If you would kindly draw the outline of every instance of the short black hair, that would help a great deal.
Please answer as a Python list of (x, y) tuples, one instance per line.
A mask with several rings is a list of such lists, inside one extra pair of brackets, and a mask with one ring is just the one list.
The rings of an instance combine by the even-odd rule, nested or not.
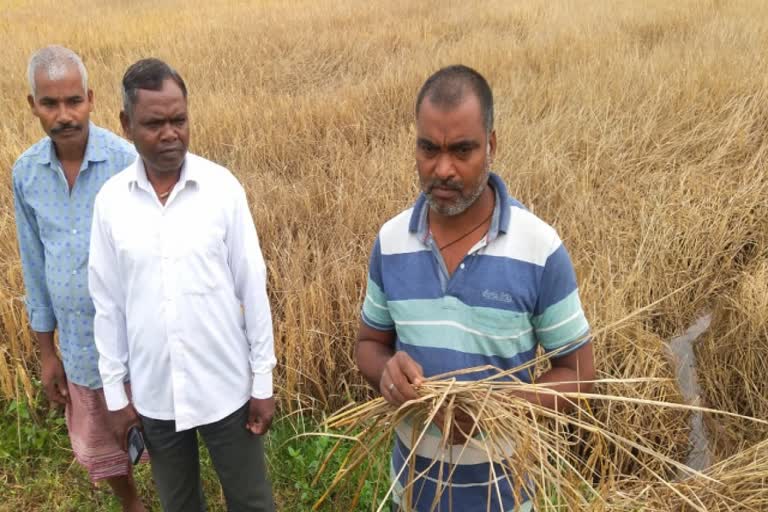
[(180, 88), (185, 99), (187, 98), (187, 89), (183, 79), (176, 70), (160, 59), (152, 58), (146, 58), (138, 61), (131, 65), (126, 71), (123, 77), (122, 82), (123, 110), (129, 116), (138, 99), (138, 93), (140, 89), (156, 91), (161, 90), (165, 80), (170, 79), (174, 81)]
[(452, 65), (443, 68), (431, 75), (422, 86), (417, 97), (415, 112), (417, 117), (423, 100), (427, 98), (433, 105), (449, 109), (457, 107), (464, 99), (468, 92), (473, 93), (479, 100), (486, 132), (490, 133), (493, 128), (493, 97), (491, 89), (487, 81), (479, 72), (465, 65)]

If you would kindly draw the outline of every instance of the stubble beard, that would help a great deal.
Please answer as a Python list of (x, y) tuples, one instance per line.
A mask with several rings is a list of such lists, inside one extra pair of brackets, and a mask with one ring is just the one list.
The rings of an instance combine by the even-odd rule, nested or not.
[(434, 180), (424, 187), (424, 192), (431, 209), (436, 213), (442, 216), (451, 217), (456, 216), (464, 212), (476, 202), (485, 190), (490, 173), (490, 162), (486, 161), (483, 173), (478, 183), (469, 196), (465, 196), (461, 194), (455, 203), (447, 205), (442, 204), (432, 196), (431, 189), (436, 186), (439, 186), (463, 192), (464, 186), (458, 187), (452, 182), (445, 180)]

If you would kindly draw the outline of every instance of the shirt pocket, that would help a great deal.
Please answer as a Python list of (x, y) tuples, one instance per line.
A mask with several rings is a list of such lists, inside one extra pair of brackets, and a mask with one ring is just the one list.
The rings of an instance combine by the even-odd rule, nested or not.
[(178, 290), (183, 294), (190, 295), (204, 295), (216, 293), (222, 285), (226, 276), (227, 269), (224, 243), (217, 233), (188, 233), (183, 242), (179, 244), (179, 253), (177, 263), (178, 268), (177, 279)]
[(158, 229), (142, 228), (140, 223), (119, 222), (112, 228), (112, 235), (115, 248), (118, 258), (122, 264), (126, 265), (126, 270), (137, 271), (157, 260), (161, 257), (160, 235)]
[(486, 334), (494, 335), (498, 335), (507, 331), (503, 316), (500, 312), (491, 308), (477, 307), (470, 310), (467, 315), (466, 322), (469, 325), (474, 327)]
[(524, 313), (519, 313), (498, 309), (478, 307), (473, 309), (467, 322), (483, 334), (488, 344), (509, 347), (526, 347), (530, 344), (533, 333), (533, 327), (530, 322), (530, 316)]

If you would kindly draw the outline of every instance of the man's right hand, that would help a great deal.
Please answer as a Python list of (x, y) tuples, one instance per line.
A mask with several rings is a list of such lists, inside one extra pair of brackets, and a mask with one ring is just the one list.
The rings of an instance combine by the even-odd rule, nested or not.
[(112, 433), (116, 441), (123, 451), (127, 452), (127, 434), (131, 427), (136, 426), (141, 427), (140, 419), (132, 404), (129, 404), (121, 410), (109, 412), (109, 421)]
[(384, 368), (379, 385), (379, 389), (382, 395), (387, 401), (396, 406), (400, 406), (407, 401), (418, 398), (414, 388), (421, 386), (424, 380), (423, 370), (421, 366), (409, 356), (406, 352), (398, 351), (388, 360)]
[(41, 376), (43, 388), (48, 400), (57, 404), (66, 405), (70, 400), (68, 392), (66, 375), (61, 361), (56, 355), (52, 354), (42, 358), (41, 365)]

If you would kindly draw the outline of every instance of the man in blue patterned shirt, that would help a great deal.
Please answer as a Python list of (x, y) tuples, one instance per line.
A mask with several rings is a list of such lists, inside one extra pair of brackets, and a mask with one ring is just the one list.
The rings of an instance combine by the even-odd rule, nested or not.
[[(90, 123), (89, 115), (93, 107), (93, 94), (87, 85), (87, 74), (81, 59), (70, 50), (59, 46), (50, 46), (37, 51), (30, 60), (27, 72), (31, 91), (28, 97), (29, 105), (48, 136), (29, 148), (14, 164), (12, 177), (18, 238), (26, 290), (26, 305), (30, 323), (40, 346), (43, 386), (50, 401), (64, 405), (72, 448), (78, 461), (86, 467), (92, 481), (106, 480), (120, 500), (125, 511), (138, 512), (145, 510), (136, 492), (127, 455), (112, 438), (98, 368), (98, 356), (93, 337), (94, 307), (88, 292), (87, 279), (88, 251), (94, 199), (104, 182), (133, 162), (136, 156), (132, 145), (108, 131)], [(58, 327), (61, 361), (54, 346), (54, 332)]]

